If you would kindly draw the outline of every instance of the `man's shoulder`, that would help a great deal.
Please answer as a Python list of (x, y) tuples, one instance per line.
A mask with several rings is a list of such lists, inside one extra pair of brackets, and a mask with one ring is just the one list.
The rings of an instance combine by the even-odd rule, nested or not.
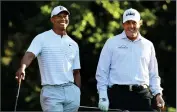
[(37, 39), (42, 38), (43, 38), (43, 37), (51, 34), (50, 30), (42, 32), (38, 34), (37, 34), (35, 38), (39, 38)]
[(73, 39), (71, 39), (73, 38), (68, 35), (67, 36), (69, 41), (73, 42), (77, 44), (75, 40)]
[(51, 30), (46, 30), (48, 31), (44, 31), (38, 34), (37, 36), (42, 36), (47, 34), (51, 34)]
[(116, 41), (121, 39), (121, 34), (116, 34), (118, 35), (115, 35), (109, 38), (108, 39), (107, 41), (112, 43), (113, 42), (118, 42)]
[(78, 43), (68, 35), (67, 36), (68, 38), (67, 39), (69, 42), (77, 46), (78, 46)]
[(142, 36), (141, 37), (142, 41), (144, 44), (153, 45), (153, 43), (148, 39)]

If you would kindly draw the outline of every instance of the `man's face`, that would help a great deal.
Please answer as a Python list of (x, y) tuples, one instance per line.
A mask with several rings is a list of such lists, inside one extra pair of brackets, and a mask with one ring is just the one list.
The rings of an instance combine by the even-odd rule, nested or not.
[(123, 27), (128, 38), (132, 40), (135, 40), (137, 38), (139, 29), (140, 27), (140, 21), (138, 22), (131, 20), (126, 21), (124, 24), (123, 22)]
[(69, 17), (67, 12), (64, 11), (60, 13), (59, 14), (54, 16), (51, 18), (51, 22), (53, 23), (54, 27), (59, 28), (57, 29), (65, 30), (69, 23)]

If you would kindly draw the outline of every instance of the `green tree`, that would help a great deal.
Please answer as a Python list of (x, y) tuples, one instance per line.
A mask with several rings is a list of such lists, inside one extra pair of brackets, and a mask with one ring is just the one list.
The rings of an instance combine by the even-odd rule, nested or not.
[[(57, 5), (62, 5), (68, 8), (71, 13), (70, 18), (70, 23), (67, 29), (70, 36), (79, 44), (80, 50), (82, 84), (81, 105), (93, 106), (97, 106), (98, 100), (97, 95), (95, 75), (97, 64), (102, 47), (107, 39), (122, 32), (122, 15), (124, 10), (131, 7), (137, 9), (140, 13), (143, 21), (143, 25), (140, 31), (144, 37), (150, 40), (154, 43), (159, 64), (159, 72), (162, 79), (162, 86), (164, 89), (164, 96), (167, 106), (175, 107), (176, 104), (175, 99), (176, 94), (175, 73), (176, 67), (175, 63), (176, 51), (175, 31), (176, 21), (175, 19), (176, 15), (175, 11), (176, 2), (168, 0), (159, 2), (121, 1), (122, 2), (116, 1), (102, 0), (92, 1), (93, 2), (85, 1), (66, 1), (55, 1), (35, 2), (31, 1), (25, 2), (17, 2), (3, 1), (2, 4), (2, 40), (3, 44), (1, 48), (3, 49), (2, 52), (1, 62), (2, 70), (2, 110), (7, 110), (9, 111), (14, 109), (15, 98), (17, 90), (17, 84), (15, 80), (15, 73), (20, 63), (22, 57), (26, 51), (32, 40), (38, 33), (51, 29), (50, 17), (50, 13), (53, 7)], [(39, 99), (41, 85), (39, 69), (36, 58), (26, 72), (26, 80), (22, 82), (18, 106), (17, 110), (41, 110)]]

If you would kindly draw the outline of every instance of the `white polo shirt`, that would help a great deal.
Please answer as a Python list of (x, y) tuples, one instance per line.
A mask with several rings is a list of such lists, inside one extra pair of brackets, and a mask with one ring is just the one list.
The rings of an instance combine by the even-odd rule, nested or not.
[(79, 50), (78, 44), (67, 35), (64, 35), (61, 39), (61, 36), (56, 34), (53, 30), (48, 30), (50, 31), (46, 31), (36, 36), (33, 40), (27, 51), (27, 52), (31, 52), (35, 54), (36, 58), (37, 57), (41, 75), (41, 81), (42, 85), (48, 85), (46, 84), (53, 85), (59, 85), (64, 83), (73, 82), (74, 82), (73, 73), (73, 69), (80, 69), (80, 65)]
[(100, 57), (97, 68), (96, 74), (97, 84), (97, 88), (99, 93), (107, 90), (107, 86), (112, 86), (113, 84), (126, 85), (139, 84), (137, 85), (145, 84), (149, 85), (151, 90), (153, 94), (160, 93), (162, 93), (162, 89), (160, 86), (160, 78), (158, 72), (158, 66), (155, 54), (154, 46), (153, 46), (152, 42), (151, 42), (143, 37), (139, 34), (138, 38), (134, 41), (129, 40), (126, 35), (124, 31), (121, 34), (117, 35), (112, 38), (109, 38), (105, 44), (101, 52)]

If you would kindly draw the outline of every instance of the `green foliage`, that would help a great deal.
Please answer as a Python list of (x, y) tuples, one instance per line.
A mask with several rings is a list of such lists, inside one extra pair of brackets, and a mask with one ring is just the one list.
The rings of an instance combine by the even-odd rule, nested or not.
[[(21, 59), (26, 51), (32, 40), (36, 35), (44, 31), (51, 29), (50, 16), (51, 11), (55, 6), (59, 5), (63, 5), (68, 8), (71, 14), (70, 17), (70, 23), (67, 29), (68, 33), (74, 40), (78, 42), (80, 49), (81, 66), (84, 66), (81, 70), (83, 84), (82, 87), (87, 89), (83, 91), (85, 92), (88, 88), (88, 84), (92, 89), (88, 91), (87, 96), (81, 96), (82, 98), (81, 104), (89, 105), (90, 104), (97, 105), (96, 96), (95, 73), (100, 51), (107, 39), (112, 37), (122, 32), (122, 14), (126, 9), (131, 7), (137, 9), (140, 13), (143, 24), (140, 30), (141, 34), (153, 42), (155, 46), (157, 54), (162, 56), (157, 57), (159, 62), (159, 71), (163, 81), (165, 80), (163, 84), (164, 88), (164, 92), (167, 88), (166, 94), (170, 105), (174, 105), (173, 101), (176, 94), (172, 94), (176, 87), (171, 85), (168, 86), (168, 81), (170, 81), (170, 84), (175, 82), (175, 62), (174, 64), (176, 50), (175, 35), (176, 17), (174, 12), (175, 8), (174, 2), (167, 0), (163, 2), (159, 2), (121, 1), (98, 0), (91, 2), (87, 1), (81, 2), (83, 1), (59, 1), (54, 0), (46, 2), (24, 2), (16, 2), (12, 5), (8, 2), (2, 4), (3, 8), (2, 18), (5, 17), (9, 17), (2, 20), (7, 22), (7, 26), (3, 26), (2, 33), (7, 34), (2, 36), (4, 40), (3, 43), (3, 48), (1, 60), (1, 64), (4, 70), (2, 74), (3, 80), (2, 86), (4, 90), (2, 93), (3, 97), (9, 98), (8, 97), (5, 92), (5, 88), (8, 93), (14, 92), (12, 93), (17, 94), (10, 88), (16, 88), (15, 82), (14, 75), (17, 69)], [(25, 95), (19, 103), (26, 105), (18, 108), (32, 110), (41, 110), (39, 103), (40, 81), (40, 74), (36, 59), (34, 61), (26, 71), (27, 76), (20, 94)], [(3, 102), (3, 106), (4, 110), (13, 110), (13, 105), (10, 109), (8, 100), (4, 98)], [(170, 107), (167, 111), (175, 111), (175, 108)], [(12, 106), (14, 102), (10, 102)], [(164, 76), (163, 74), (167, 75), (169, 76)]]
[(41, 13), (45, 15), (50, 15), (52, 10), (51, 6), (50, 8), (49, 5), (43, 5), (45, 6), (41, 6)]
[(155, 11), (154, 9), (150, 11), (150, 10), (146, 8), (145, 10), (144, 8), (144, 12), (141, 13), (142, 20), (146, 21), (146, 25), (149, 27), (154, 25), (156, 21), (156, 16), (154, 15)]
[(176, 108), (170, 107), (169, 106), (167, 111), (170, 112), (176, 112)]
[[(97, 2), (96, 0), (97, 4), (102, 5), (103, 8), (105, 8), (105, 10), (109, 12), (113, 17), (113, 18), (118, 19), (120, 18), (123, 12), (122, 8), (121, 10), (120, 7), (120, 3), (117, 1), (113, 1), (112, 4), (109, 0), (105, 0), (103, 1), (97, 0)], [(127, 3), (126, 1), (125, 4)]]

